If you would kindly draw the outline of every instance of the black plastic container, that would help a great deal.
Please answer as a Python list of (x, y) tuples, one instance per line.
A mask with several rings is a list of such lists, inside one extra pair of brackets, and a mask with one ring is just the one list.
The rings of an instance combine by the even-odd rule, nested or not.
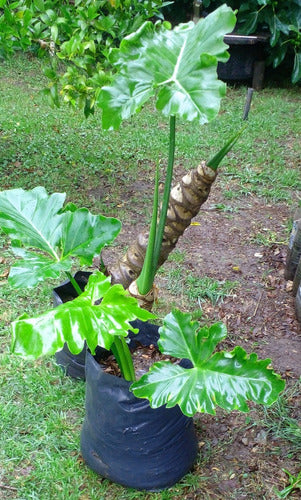
[(264, 76), (265, 62), (265, 56), (264, 47), (268, 40), (268, 36), (266, 34), (260, 35), (240, 35), (236, 33), (225, 35), (224, 42), (228, 44), (230, 57), (226, 63), (219, 62), (217, 70), (219, 78), (226, 81), (234, 81), (251, 80), (252, 87), (257, 90), (262, 88)]
[(130, 383), (119, 377), (105, 373), (102, 368), (87, 350), (86, 365), (86, 412), (81, 434), (81, 450), (83, 458), (89, 467), (101, 476), (124, 486), (142, 490), (157, 491), (170, 487), (180, 480), (192, 467), (197, 457), (198, 447), (192, 419), (184, 416), (178, 406), (168, 409), (164, 406), (153, 410), (146, 399), (136, 398), (129, 390)]

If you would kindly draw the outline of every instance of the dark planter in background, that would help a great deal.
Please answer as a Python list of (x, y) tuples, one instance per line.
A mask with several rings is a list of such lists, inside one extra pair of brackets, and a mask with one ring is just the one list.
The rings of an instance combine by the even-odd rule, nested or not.
[(268, 37), (266, 34), (260, 35), (241, 35), (233, 33), (225, 36), (223, 41), (228, 44), (230, 57), (227, 63), (218, 63), (218, 77), (223, 80), (228, 81), (237, 81), (250, 80), (252, 87), (257, 90), (261, 89), (263, 85), (265, 66), (265, 45), (268, 41)]

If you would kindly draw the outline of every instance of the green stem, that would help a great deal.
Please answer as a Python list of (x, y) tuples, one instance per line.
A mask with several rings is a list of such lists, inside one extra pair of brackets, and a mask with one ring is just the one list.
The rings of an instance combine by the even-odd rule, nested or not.
[(166, 221), (167, 214), (169, 203), (172, 181), (173, 177), (173, 173), (175, 150), (175, 142), (176, 120), (176, 116), (171, 116), (170, 119), (169, 146), (169, 153), (167, 170), (166, 174), (162, 204), (159, 222), (157, 230), (156, 242), (153, 259), (153, 279), (154, 279), (158, 265), (160, 255)]
[(111, 347), (111, 349), (115, 357), (123, 377), (128, 381), (134, 381), (136, 380), (134, 368), (132, 359), (130, 351), (128, 345), (123, 337), (117, 337)]
[(152, 288), (159, 261), (165, 226), (169, 202), (171, 187), (173, 176), (173, 172), (175, 149), (175, 130), (176, 120), (175, 116), (171, 116), (170, 119), (169, 146), (169, 152), (168, 163), (165, 180), (162, 204), (159, 222), (157, 222), (158, 200), (158, 173), (157, 171), (154, 196), (153, 211), (152, 219), (147, 250), (142, 270), (140, 276), (137, 280), (137, 286), (140, 294), (144, 295), (148, 293)]
[(76, 292), (78, 296), (82, 294), (82, 291), (80, 287), (71, 273), (66, 271), (66, 274)]
[(156, 239), (157, 225), (158, 208), (159, 200), (159, 166), (157, 163), (156, 169), (155, 184), (153, 204), (153, 209), (149, 233), (148, 243), (147, 247), (144, 261), (142, 269), (140, 274), (136, 281), (139, 293), (143, 295), (147, 293), (151, 289), (153, 282), (152, 276), (153, 260), (153, 256)]

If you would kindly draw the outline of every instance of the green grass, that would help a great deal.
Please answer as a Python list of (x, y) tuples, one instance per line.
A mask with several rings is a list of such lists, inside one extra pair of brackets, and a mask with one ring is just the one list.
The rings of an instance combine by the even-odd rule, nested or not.
[(270, 408), (262, 408), (263, 421), (261, 422), (268, 432), (276, 438), (284, 439), (288, 443), (286, 452), (288, 456), (301, 455), (301, 430), (300, 423), (294, 416), (297, 412), (298, 408), (296, 405), (301, 395), (301, 380), (300, 380), (287, 389)]
[[(146, 106), (141, 113), (122, 125), (120, 132), (102, 132), (100, 121), (100, 111), (86, 121), (82, 112), (63, 106), (59, 109), (51, 109), (40, 91), (46, 82), (41, 73), (40, 62), (34, 59), (23, 61), (21, 57), (12, 60), (1, 64), (0, 95), (1, 100), (0, 123), (0, 170), (2, 188), (8, 188), (20, 186), (30, 188), (42, 183), (48, 190), (66, 191), (69, 199), (104, 212), (112, 212), (118, 201), (123, 200), (122, 212), (127, 209), (128, 197), (135, 198), (135, 189), (128, 188), (139, 179), (139, 171), (143, 169), (143, 181), (152, 184), (154, 167), (159, 158), (165, 166), (167, 157), (168, 121), (153, 111), (153, 104)], [(268, 88), (254, 95), (248, 127), (233, 150), (224, 161), (220, 176), (223, 181), (225, 194), (230, 198), (245, 195), (255, 194), (277, 201), (289, 201), (301, 187), (298, 137), (301, 127), (300, 116), (298, 112), (298, 88), (277, 89)], [(177, 141), (176, 164), (188, 169), (197, 165), (201, 159), (208, 159), (214, 155), (232, 133), (239, 128), (246, 95), (246, 87), (228, 89), (228, 96), (223, 102), (219, 119), (202, 128), (194, 123), (177, 123)], [(140, 203), (142, 212), (145, 204), (151, 200), (151, 190), (142, 188), (139, 194), (145, 197)]]
[(223, 280), (225, 281), (219, 281), (213, 278), (207, 276), (201, 277), (187, 271), (184, 266), (180, 265), (184, 261), (178, 261), (172, 256), (168, 261), (177, 263), (177, 267), (172, 267), (166, 270), (162, 270), (161, 273), (166, 283), (166, 288), (175, 296), (185, 296), (189, 304), (195, 304), (208, 300), (214, 305), (223, 301), (224, 298), (231, 296), (239, 285), (238, 281)]
[[(102, 132), (99, 113), (86, 120), (81, 112), (63, 106), (59, 109), (51, 109), (40, 92), (44, 83), (39, 60), (17, 57), (0, 65), (0, 168), (1, 190), (18, 187), (29, 188), (43, 184), (49, 192), (66, 191), (67, 199), (90, 209), (119, 217), (123, 220), (144, 222), (150, 214), (154, 168), (158, 159), (165, 165), (167, 156), (168, 122), (153, 111), (153, 105), (146, 106), (139, 115), (123, 125), (120, 132)], [(210, 462), (210, 453), (202, 455), (197, 472), (189, 474), (171, 489), (160, 493), (145, 493), (123, 488), (97, 476), (82, 463), (79, 451), (79, 434), (84, 415), (84, 384), (66, 378), (53, 360), (25, 361), (9, 354), (10, 337), (9, 324), (25, 311), (30, 315), (52, 306), (51, 289), (54, 283), (43, 284), (34, 290), (15, 291), (7, 285), (7, 272), (12, 261), (5, 237), (0, 235), (0, 384), (0, 424), (1, 436), (0, 459), (0, 498), (15, 498), (19, 500), (66, 500), (134, 499), (169, 500), (176, 498), (212, 498), (208, 478), (201, 470)], [(276, 202), (295, 203), (301, 186), (298, 141), (301, 127), (298, 106), (298, 88), (277, 89), (270, 87), (254, 95), (248, 128), (233, 151), (224, 161), (219, 178), (225, 198), (232, 199), (257, 195)], [(240, 125), (246, 93), (246, 87), (229, 88), (219, 119), (204, 127), (178, 122), (176, 171), (187, 170), (215, 154), (217, 150)], [(192, 274), (183, 272), (185, 253), (176, 250), (170, 257), (172, 270), (163, 270), (170, 291), (187, 303), (207, 299), (217, 302), (235, 291), (236, 282), (220, 282), (207, 278), (203, 280)], [(277, 411), (272, 424), (268, 413), (265, 421), (272, 434), (276, 433)], [(236, 209), (233, 202), (214, 207), (230, 214)], [(272, 243), (274, 236), (269, 233), (261, 244)], [(206, 439), (206, 448), (210, 449), (210, 440)], [(290, 429), (295, 427), (287, 420)]]
[(250, 242), (257, 244), (257, 245), (268, 246), (275, 244), (281, 245), (285, 245), (287, 241), (279, 241), (279, 236), (273, 231), (269, 230), (265, 229), (267, 230), (263, 230), (263, 232), (256, 233), (254, 236), (250, 237)]

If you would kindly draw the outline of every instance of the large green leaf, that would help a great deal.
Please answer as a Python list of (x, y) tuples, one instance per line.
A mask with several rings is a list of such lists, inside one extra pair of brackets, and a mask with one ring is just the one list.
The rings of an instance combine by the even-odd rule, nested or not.
[(157, 95), (156, 106), (163, 114), (168, 116), (175, 115), (188, 121), (197, 120), (201, 123), (205, 123), (214, 118), (218, 112), (221, 98), (225, 93), (225, 84), (218, 80), (216, 71), (218, 61), (225, 62), (229, 56), (226, 50), (227, 46), (223, 41), (224, 35), (233, 30), (236, 20), (234, 13), (228, 6), (224, 5), (199, 21), (196, 25), (192, 22), (180, 25), (171, 30), (167, 29), (164, 25), (159, 28), (148, 21), (136, 32), (124, 39), (114, 56), (114, 63), (120, 71), (111, 86), (105, 86), (100, 93), (98, 103), (103, 110), (103, 127), (107, 129), (111, 128), (118, 129), (122, 121), (141, 109), (142, 105), (152, 96)]
[(294, 64), (292, 76), (292, 83), (296, 83), (300, 81), (301, 79), (301, 52), (297, 52), (296, 50), (294, 60)]
[(66, 196), (64, 193), (55, 193), (49, 196), (43, 187), (37, 187), (30, 191), (26, 191), (22, 189), (14, 189), (0, 192), (0, 226), (13, 239), (20, 240), (26, 247), (34, 247), (45, 252), (58, 261), (56, 248), (60, 239), (62, 216), (57, 214), (62, 207)]
[(60, 260), (56, 262), (49, 255), (39, 254), (18, 248), (13, 248), (14, 254), (22, 258), (15, 263), (11, 268), (9, 275), (9, 284), (14, 287), (29, 288), (34, 287), (37, 283), (46, 279), (57, 279), (62, 271), (69, 272), (72, 265), (71, 259)]
[[(12, 267), (9, 278), (10, 283), (14, 286), (25, 286), (30, 287), (47, 278), (57, 278), (62, 270), (69, 271), (72, 265), (71, 257), (78, 257), (81, 264), (91, 264), (94, 256), (98, 254), (105, 245), (110, 243), (118, 235), (121, 225), (117, 219), (92, 214), (85, 208), (78, 209), (73, 205), (67, 205), (64, 210), (65, 193), (55, 193), (49, 196), (43, 187), (37, 187), (30, 191), (15, 189), (0, 192), (0, 226), (14, 241), (16, 255), (22, 258)], [(22, 247), (31, 248), (26, 253)]]
[(217, 323), (210, 328), (198, 329), (196, 323), (191, 321), (191, 317), (179, 311), (174, 311), (165, 318), (164, 325), (160, 330), (160, 341), (159, 345), (162, 352), (173, 356), (188, 358), (192, 363), (192, 368), (185, 368), (167, 361), (156, 363), (151, 367), (148, 373), (142, 376), (140, 380), (131, 385), (131, 389), (136, 396), (149, 399), (151, 405), (154, 409), (165, 404), (168, 408), (178, 404), (184, 414), (191, 417), (197, 412), (203, 412), (215, 414), (215, 407), (219, 406), (228, 411), (233, 410), (248, 411), (247, 401), (253, 401), (260, 404), (271, 405), (277, 398), (279, 393), (284, 387), (284, 381), (269, 368), (270, 360), (258, 360), (256, 354), (249, 355), (239, 346), (229, 353), (223, 351), (213, 354), (214, 349), (219, 341), (225, 337), (226, 331), (224, 324)]
[(71, 352), (77, 355), (82, 349), (85, 341), (93, 354), (97, 345), (110, 349), (116, 335), (126, 337), (129, 330), (136, 331), (129, 322), (137, 318), (145, 321), (156, 316), (139, 307), (136, 299), (130, 296), (121, 285), (110, 285), (110, 279), (98, 271), (91, 276), (84, 292), (76, 298), (46, 312), (31, 318), (24, 316), (12, 323), (12, 353), (35, 358), (44, 355), (51, 355), (63, 347), (66, 341)]

